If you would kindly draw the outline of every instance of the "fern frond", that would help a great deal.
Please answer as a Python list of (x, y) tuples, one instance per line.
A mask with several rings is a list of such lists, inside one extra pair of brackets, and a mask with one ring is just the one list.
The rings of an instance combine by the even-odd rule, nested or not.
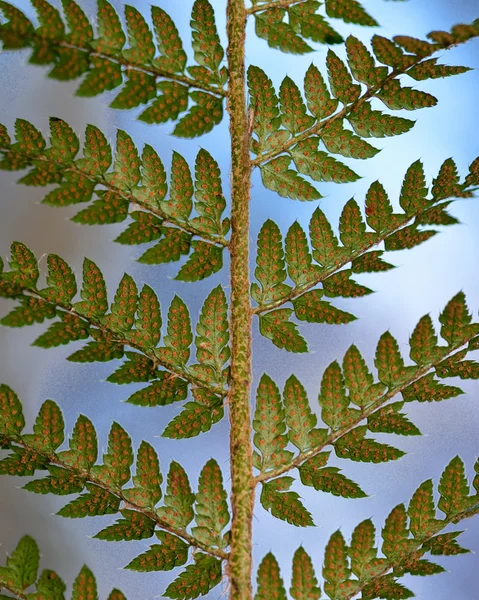
[[(347, 496), (351, 489), (350, 497), (362, 497), (359, 489), (335, 476), (336, 482), (332, 483), (332, 474), (325, 468), (330, 454), (322, 451), (330, 444), (338, 457), (357, 461), (377, 463), (396, 459), (404, 455), (402, 451), (367, 437), (367, 431), (406, 435), (419, 435), (419, 431), (401, 410), (407, 401), (432, 402), (455, 397), (463, 393), (460, 388), (439, 383), (439, 379), (447, 377), (479, 378), (479, 368), (476, 361), (463, 359), (475, 348), (479, 332), (479, 323), (473, 323), (462, 294), (458, 294), (447, 305), (440, 317), (442, 326), (441, 335), (448, 345), (439, 346), (429, 317), (423, 317), (410, 338), (411, 357), (417, 366), (408, 366), (399, 352), (397, 341), (388, 331), (382, 335), (377, 346), (375, 362), (377, 370), (377, 379), (370, 373), (362, 356), (356, 347), (352, 346), (345, 355), (342, 367), (335, 361), (326, 370), (323, 376), (319, 398), (322, 422), (329, 427), (309, 430), (308, 425), (314, 427), (316, 423), (311, 417), (301, 425), (296, 412), (285, 420), (283, 407), (279, 395), (272, 410), (270, 393), (262, 411), (270, 417), (260, 422), (261, 439), (281, 440), (281, 455), (275, 447), (274, 457), (278, 464), (271, 460), (266, 467), (255, 466), (261, 471), (256, 477), (256, 482), (265, 482), (284, 475), (294, 468), (298, 468), (303, 483), (322, 490)], [(301, 450), (288, 462), (289, 452), (286, 441), (288, 437)], [(291, 410), (290, 385), (288, 381), (284, 393), (284, 403), (288, 414)], [(305, 418), (308, 414), (307, 397), (303, 395), (300, 406), (305, 405), (300, 411)], [(299, 431), (303, 432), (303, 441), (301, 447), (295, 442)], [(398, 393), (402, 394), (403, 402), (389, 403)], [(254, 442), (258, 448), (264, 447), (258, 440)], [(277, 387), (272, 380), (270, 385)], [(367, 419), (365, 426), (360, 424)], [(309, 438), (304, 437), (309, 431)]]
[[(56, 207), (89, 202), (95, 192), (98, 198), (88, 207), (83, 209), (71, 219), (80, 224), (109, 224), (123, 222), (131, 217), (130, 225), (115, 241), (124, 244), (140, 244), (160, 240), (138, 260), (147, 264), (156, 264), (175, 260), (190, 252), (193, 236), (205, 240), (206, 247), (212, 251), (213, 245), (219, 246), (218, 253), (228, 244), (224, 237), (229, 231), (229, 219), (221, 219), (226, 206), (222, 191), (221, 175), (216, 161), (203, 149), (198, 153), (195, 172), (195, 191), (189, 167), (181, 155), (173, 152), (169, 199), (167, 193), (166, 170), (159, 156), (151, 146), (145, 145), (141, 158), (130, 136), (122, 130), (117, 131), (115, 156), (104, 134), (93, 125), (87, 125), (82, 158), (76, 158), (80, 148), (78, 137), (66, 122), (57, 118), (50, 118), (50, 146), (48, 147), (41, 133), (28, 121), (17, 119), (15, 126), (16, 142), (12, 143), (5, 127), (0, 124), (0, 168), (7, 170), (32, 169), (18, 182), (33, 186), (42, 186), (54, 183), (61, 185), (46, 195), (42, 203)], [(190, 217), (193, 208), (192, 195), (196, 198), (194, 204), (197, 216)], [(207, 270), (202, 275), (207, 276), (212, 272)]]
[[(113, 423), (109, 433), (107, 453), (103, 455), (103, 464), (97, 464), (98, 446), (96, 429), (88, 418), (80, 415), (75, 425), (66, 450), (59, 450), (65, 440), (63, 416), (58, 406), (49, 399), (42, 406), (31, 434), (23, 434), (24, 423), (21, 403), (14, 391), (2, 384), (0, 388), (0, 439), (8, 454), (0, 463), (0, 475), (32, 476), (39, 471), (48, 471), (46, 478), (32, 480), (25, 485), (25, 489), (34, 493), (63, 495), (80, 494), (59, 510), (59, 515), (68, 518), (83, 518), (87, 516), (120, 515), (120, 521), (101, 530), (95, 537), (108, 541), (125, 541), (151, 538), (155, 533), (162, 542), (163, 563), (155, 562), (154, 555), (157, 546), (153, 546), (147, 556), (137, 558), (127, 567), (136, 570), (166, 570), (187, 562), (189, 546), (201, 549), (207, 554), (222, 559), (226, 558), (225, 544), (218, 544), (216, 538), (209, 538), (205, 533), (217, 531), (217, 524), (205, 520), (205, 508), (197, 508), (197, 527), (188, 533), (186, 527), (194, 518), (192, 510), (193, 500), (187, 476), (181, 466), (173, 462), (169, 472), (167, 492), (161, 507), (156, 507), (162, 496), (161, 489), (162, 477), (156, 452), (148, 443), (142, 442), (138, 450), (136, 461), (136, 474), (132, 477), (131, 470), (134, 460), (131, 440), (127, 432), (117, 423)], [(200, 495), (197, 502), (217, 502), (217, 497), (204, 489), (205, 481), (200, 478)], [(224, 528), (229, 519), (225, 492), (223, 492), (221, 506)], [(133, 487), (125, 487), (132, 479)]]
[[(151, 15), (156, 41), (155, 45), (153, 33), (142, 14), (132, 6), (125, 6), (125, 27), (111, 4), (106, 0), (99, 0), (95, 34), (92, 24), (75, 0), (62, 0), (63, 14), (45, 0), (31, 0), (41, 26), (36, 27), (19, 9), (7, 2), (1, 1), (0, 8), (5, 20), (0, 24), (0, 39), (5, 50), (15, 50), (28, 47), (33, 50), (29, 60), (31, 64), (54, 65), (48, 76), (60, 80), (69, 80), (84, 77), (75, 95), (90, 97), (123, 86), (111, 104), (111, 108), (128, 109), (144, 104), (148, 105), (138, 118), (146, 123), (159, 123), (178, 119), (179, 115), (186, 112), (173, 132), (180, 137), (194, 137), (210, 131), (223, 117), (222, 99), (226, 94), (223, 88), (227, 80), (227, 69), (221, 65), (224, 51), (219, 44), (213, 9), (207, 0), (195, 0), (191, 21), (195, 24), (192, 43), (195, 53), (196, 66), (186, 67), (186, 55), (176, 27), (167, 13), (158, 7), (152, 7)], [(199, 40), (208, 37), (206, 45), (213, 44), (205, 55)]]
[[(319, 11), (323, 4), (315, 0), (272, 0), (253, 1), (253, 7), (247, 10), (250, 15), (254, 15), (256, 34), (261, 38), (265, 39), (270, 47), (277, 48), (284, 52), (296, 54), (301, 54), (314, 51), (304, 39), (323, 44), (338, 44), (343, 42), (341, 35), (335, 31), (330, 22)], [(356, 0), (327, 0), (324, 5), (326, 16), (340, 19), (347, 23), (352, 23), (365, 26), (375, 26), (379, 24), (373, 19)]]
[[(188, 365), (193, 336), (188, 308), (178, 296), (174, 298), (168, 311), (167, 334), (159, 349), (162, 321), (160, 305), (155, 292), (146, 284), (139, 294), (133, 279), (127, 274), (121, 280), (109, 311), (106, 287), (101, 271), (95, 263), (85, 258), (80, 302), (74, 302), (77, 291), (76, 279), (67, 263), (54, 254), (47, 257), (48, 271), (46, 288), (38, 287), (39, 273), (36, 259), (31, 251), (21, 243), (12, 244), (11, 271), (4, 272), (0, 262), (0, 295), (17, 301), (19, 305), (0, 321), (3, 326), (20, 327), (57, 318), (47, 331), (35, 340), (34, 345), (49, 348), (80, 340), (92, 340), (67, 358), (75, 362), (107, 362), (113, 359), (126, 358), (125, 362), (106, 379), (112, 383), (125, 384), (136, 382), (148, 382), (149, 386), (134, 393), (127, 401), (140, 406), (161, 406), (186, 399), (189, 385), (196, 402), (187, 403), (184, 411), (168, 426), (163, 435), (170, 437), (191, 437), (209, 429), (224, 416), (223, 403), (229, 356), (226, 298), (221, 288), (215, 288), (206, 300), (198, 323), (196, 340), (198, 364)], [(211, 335), (211, 327), (215, 332), (215, 336)]]
[[(16, 547), (7, 558), (6, 566), (0, 566), (0, 587), (12, 594), (14, 598), (23, 599), (36, 599), (47, 598), (53, 600), (65, 600), (66, 585), (57, 573), (49, 569), (44, 569), (39, 575), (40, 551), (37, 543), (30, 535), (25, 535), (19, 541)], [(98, 598), (97, 591), (97, 583), (94, 575), (87, 566), (83, 566), (80, 572), (74, 581), (71, 600), (82, 600), (88, 596)], [(114, 588), (109, 595), (107, 600), (127, 600), (120, 590)], [(8, 597), (2, 594), (3, 599)]]
[[(397, 505), (389, 515), (381, 532), (383, 542), (381, 547), (382, 557), (376, 545), (376, 531), (371, 519), (364, 520), (355, 528), (349, 546), (340, 531), (333, 533), (326, 546), (322, 573), (324, 593), (332, 600), (349, 600), (361, 593), (361, 597), (370, 600), (377, 598), (410, 598), (415, 595), (397, 580), (405, 575), (433, 575), (444, 571), (443, 567), (429, 560), (429, 555), (453, 555), (468, 551), (460, 547), (454, 539), (462, 532), (441, 533), (445, 528), (477, 514), (479, 510), (479, 495), (471, 491), (464, 472), (464, 465), (460, 457), (455, 457), (446, 468), (442, 475), (438, 486), (441, 497), (437, 506), (434, 500), (432, 480), (424, 481), (414, 494), (407, 509), (404, 504)], [(291, 594), (296, 600), (319, 599), (321, 592), (311, 559), (303, 548), (299, 548), (294, 555)], [(259, 566), (257, 600), (273, 597), (286, 598), (278, 564), (274, 556), (269, 553)], [(454, 512), (444, 508), (445, 498), (454, 497)], [(438, 509), (446, 515), (441, 519), (435, 517)]]
[[(282, 306), (291, 302), (294, 308), (288, 312), (288, 319), (294, 314), (299, 321), (337, 324), (348, 323), (355, 319), (354, 315), (340, 310), (330, 303), (330, 299), (337, 297), (361, 297), (370, 293), (370, 289), (357, 283), (353, 278), (355, 274), (386, 271), (394, 267), (383, 259), (384, 251), (396, 251), (413, 248), (434, 236), (439, 231), (428, 227), (453, 225), (458, 222), (447, 210), (454, 199), (471, 197), (477, 186), (476, 161), (471, 164), (469, 173), (461, 184), (454, 162), (448, 159), (442, 166), (428, 197), (422, 163), (418, 160), (409, 167), (403, 182), (399, 202), (404, 213), (394, 212), (386, 191), (379, 182), (374, 182), (368, 190), (365, 205), (365, 221), (354, 198), (345, 204), (339, 223), (340, 241), (336, 237), (330, 224), (323, 212), (317, 207), (311, 218), (309, 228), (309, 241), (300, 225), (295, 222), (287, 232), (285, 250), (278, 226), (271, 219), (262, 226), (258, 239), (255, 276), (259, 284), (253, 282), (250, 294), (258, 305), (252, 309), (261, 319), (274, 317)], [(275, 345), (288, 349), (289, 345), (268, 334)], [(373, 249), (384, 241), (384, 250), (375, 250)], [(292, 281), (293, 285), (287, 284), (287, 271)], [(289, 321), (288, 326), (295, 327), (295, 323)], [(366, 224), (370, 227), (371, 231), (366, 231)], [(320, 282), (323, 288), (315, 288)]]
[[(365, 160), (380, 151), (364, 139), (403, 134), (412, 128), (414, 121), (373, 110), (370, 105), (370, 99), (378, 98), (391, 110), (414, 110), (435, 105), (438, 101), (428, 93), (402, 86), (398, 76), (406, 74), (416, 81), (464, 73), (468, 68), (456, 67), (446, 68), (430, 58), (435, 53), (467, 41), (479, 35), (479, 26), (477, 21), (469, 25), (459, 25), (441, 36), (432, 34), (432, 42), (417, 40), (403, 42), (401, 35), (393, 41), (374, 35), (372, 44), (379, 66), (365, 45), (352, 35), (346, 42), (348, 54), (348, 66), (330, 50), (327, 59), (330, 92), (319, 70), (313, 64), (307, 71), (304, 82), (308, 113), (297, 87), (286, 77), (280, 89), (292, 88), (290, 93), (282, 99), (280, 113), (275, 92), (267, 76), (257, 67), (249, 67), (248, 82), (251, 94), (251, 107), (255, 121), (251, 150), (257, 156), (251, 163), (261, 168), (264, 185), (284, 196), (295, 198), (288, 190), (308, 189), (309, 183), (297, 174), (307, 175), (317, 181), (348, 182), (357, 178), (356, 173), (329, 155), (333, 154)], [(290, 163), (292, 158), (298, 171), (288, 170), (288, 180), (276, 182), (269, 175), (270, 171), (284, 171)], [(303, 125), (291, 129), (289, 111), (295, 112)], [(269, 102), (260, 94), (259, 89), (264, 89), (267, 81)], [(315, 199), (314, 190), (299, 199)], [(356, 133), (343, 126), (346, 119)], [(317, 149), (321, 141), (326, 151)], [(406, 54), (400, 43), (406, 43)]]

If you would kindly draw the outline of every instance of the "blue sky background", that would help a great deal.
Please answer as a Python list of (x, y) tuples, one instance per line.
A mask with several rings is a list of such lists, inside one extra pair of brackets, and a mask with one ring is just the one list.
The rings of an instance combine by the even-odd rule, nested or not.
[[(388, 328), (398, 340), (403, 353), (407, 355), (407, 340), (419, 318), (430, 311), (434, 319), (453, 295), (463, 289), (476, 316), (479, 305), (478, 261), (479, 241), (479, 211), (476, 200), (455, 202), (451, 211), (463, 224), (446, 229), (427, 243), (411, 251), (391, 253), (389, 260), (399, 268), (386, 273), (360, 276), (359, 280), (377, 292), (362, 299), (335, 299), (335, 306), (354, 312), (360, 319), (347, 326), (301, 326), (312, 352), (307, 355), (285, 354), (254, 332), (254, 381), (265, 371), (281, 385), (294, 372), (306, 386), (312, 406), (316, 408), (321, 375), (328, 364), (342, 356), (351, 343), (356, 343), (371, 365), (378, 337)], [(301, 543), (312, 556), (319, 574), (326, 541), (339, 526), (348, 540), (356, 523), (371, 516), (379, 529), (393, 506), (409, 499), (419, 484), (429, 477), (436, 479), (455, 453), (465, 459), (470, 475), (479, 448), (478, 382), (460, 382), (467, 395), (435, 405), (410, 404), (407, 412), (424, 434), (421, 438), (384, 439), (408, 452), (402, 460), (382, 465), (337, 462), (344, 474), (358, 482), (371, 497), (361, 500), (345, 500), (297, 486), (318, 527), (298, 530), (273, 518), (258, 505), (254, 525), (254, 555), (256, 563), (271, 549), (281, 562), (284, 579), (289, 585), (291, 557)], [(142, 438), (152, 442), (159, 453), (165, 473), (172, 458), (184, 464), (195, 486), (202, 465), (212, 456), (221, 464), (228, 485), (228, 429), (226, 420), (195, 440), (169, 441), (158, 437), (166, 424), (178, 411), (178, 407), (143, 409), (122, 403), (138, 386), (117, 386), (105, 382), (115, 363), (80, 365), (65, 361), (73, 346), (47, 351), (31, 347), (30, 342), (46, 328), (42, 325), (18, 330), (0, 329), (0, 380), (16, 390), (25, 403), (27, 419), (31, 424), (44, 398), (53, 398), (62, 406), (69, 432), (80, 411), (91, 418), (100, 433), (103, 448), (111, 421), (118, 420), (132, 435), (136, 448)], [(133, 262), (144, 250), (110, 243), (124, 226), (84, 227), (67, 220), (76, 210), (59, 210), (39, 205), (46, 189), (17, 186), (18, 174), (1, 172), (0, 254), (6, 258), (11, 241), (23, 240), (40, 256), (52, 252), (62, 255), (79, 275), (84, 254), (97, 262), (105, 274), (112, 294), (125, 269), (140, 283), (147, 282), (158, 292), (164, 313), (175, 292), (188, 301), (194, 322), (205, 296), (219, 281), (228, 289), (227, 271), (194, 285), (172, 281), (179, 265), (153, 267)], [(343, 204), (353, 195), (362, 206), (368, 186), (379, 177), (395, 205), (406, 168), (418, 158), (423, 160), (429, 183), (445, 159), (453, 155), (463, 175), (479, 151), (477, 139), (479, 76), (476, 70), (457, 77), (423, 83), (417, 86), (439, 97), (438, 107), (404, 115), (418, 121), (410, 133), (401, 136), (372, 142), (383, 151), (369, 161), (348, 161), (364, 179), (347, 185), (322, 184), (320, 205), (336, 228)], [(176, 573), (134, 574), (119, 568), (147, 548), (147, 541), (109, 544), (90, 538), (113, 519), (67, 520), (52, 516), (67, 500), (51, 496), (34, 496), (16, 487), (26, 481), (2, 478), (0, 500), (0, 554), (14, 546), (21, 535), (29, 533), (38, 539), (43, 554), (42, 567), (55, 569), (70, 583), (85, 561), (98, 575), (101, 597), (116, 585), (131, 599), (159, 597)], [(172, 125), (150, 126), (134, 120), (139, 111), (112, 111), (107, 107), (116, 92), (91, 99), (74, 98), (77, 82), (63, 83), (45, 78), (47, 70), (26, 64), (27, 52), (1, 54), (0, 121), (11, 128), (16, 117), (28, 118), (46, 134), (50, 115), (62, 117), (80, 134), (89, 122), (101, 128), (113, 142), (117, 127), (126, 129), (140, 146), (150, 142), (169, 166), (172, 149), (182, 153), (192, 165), (200, 147), (207, 148), (220, 163), (226, 190), (229, 177), (229, 146), (226, 120), (209, 134), (189, 142), (171, 136)], [(375, 30), (334, 23), (342, 34), (350, 32), (367, 42), (375, 31), (389, 37), (400, 33), (420, 37), (434, 29), (448, 29), (454, 23), (471, 21), (479, 16), (476, 0), (411, 0), (407, 3), (367, 0), (363, 4), (383, 26)], [(406, 581), (421, 600), (478, 600), (478, 555), (471, 554), (439, 561), (449, 572), (437, 576)], [(324, 72), (325, 46), (303, 57), (280, 54), (256, 38), (250, 22), (247, 40), (247, 62), (263, 67), (278, 87), (286, 73), (300, 84), (311, 61)], [(273, 217), (285, 232), (295, 219), (306, 225), (316, 205), (284, 199), (262, 188), (258, 172), (253, 174), (251, 242), (266, 218)], [(444, 53), (444, 62), (479, 68), (479, 39)], [(159, 5), (172, 15), (188, 47), (190, 1), (160, 0)], [(467, 522), (462, 544), (479, 552), (479, 519)], [(223, 33), (225, 0), (215, 0), (218, 26)], [(94, 2), (85, 0), (81, 3), (91, 17), (95, 14)], [(27, 0), (16, 0), (15, 5), (31, 14)], [(147, 13), (147, 2), (131, 0), (131, 4)], [(218, 587), (207, 598), (216, 600), (222, 592)], [(2, 300), (2, 315), (10, 307)]]

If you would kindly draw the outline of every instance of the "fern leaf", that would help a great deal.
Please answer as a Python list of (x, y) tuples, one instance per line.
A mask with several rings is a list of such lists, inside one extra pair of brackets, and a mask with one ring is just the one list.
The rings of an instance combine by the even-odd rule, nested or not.
[(100, 487), (89, 484), (86, 484), (88, 493), (81, 495), (62, 508), (57, 514), (65, 518), (81, 518), (114, 514), (118, 512), (121, 499)]
[(282, 236), (278, 226), (274, 221), (268, 219), (262, 226), (258, 236), (255, 276), (261, 286), (261, 290), (255, 282), (251, 288), (253, 299), (260, 304), (267, 303), (276, 299), (287, 293), (292, 288), (284, 283), (286, 276), (285, 261)]
[(364, 9), (360, 3), (355, 0), (326, 0), (326, 11), (329, 17), (342, 19), (344, 22), (373, 27), (379, 25)]
[(279, 49), (284, 52), (295, 54), (304, 54), (313, 50), (300, 36), (296, 34), (290, 24), (283, 21), (286, 11), (281, 8), (271, 8), (271, 9), (255, 15), (255, 29), (256, 35), (260, 38), (265, 39), (270, 47)]
[(46, 400), (41, 407), (33, 427), (33, 434), (28, 434), (24, 436), (25, 441), (32, 447), (46, 453), (51, 454), (64, 442), (64, 428), (65, 426), (61, 410), (55, 402), (51, 400)]
[(227, 300), (224, 292), (220, 285), (212, 290), (204, 302), (196, 329), (196, 333), (195, 344), (197, 348), (196, 353), (197, 360), (200, 364), (204, 379), (221, 382), (224, 365), (228, 361), (230, 354), (230, 350), (228, 344), (229, 339), (227, 307)]
[(368, 573), (367, 569), (369, 565), (377, 556), (377, 550), (375, 546), (376, 531), (374, 525), (370, 519), (367, 519), (358, 524), (354, 530), (352, 535), (350, 547), (348, 551), (351, 561), (351, 571), (361, 580)]
[(159, 7), (152, 5), (151, 14), (157, 43), (161, 56), (153, 61), (154, 66), (175, 72), (183, 72), (185, 67), (187, 58), (183, 48), (183, 45), (177, 29), (170, 16), (163, 10)]
[(260, 333), (265, 337), (271, 340), (273, 344), (290, 352), (299, 353), (307, 352), (307, 343), (298, 331), (297, 325), (289, 320), (293, 312), (291, 309), (279, 309), (260, 316)]
[(160, 468), (158, 457), (155, 450), (149, 443), (142, 441), (137, 453), (136, 464), (136, 474), (132, 477), (134, 486), (135, 487), (126, 489), (122, 492), (130, 502), (142, 507), (153, 509), (161, 498), (161, 484), (163, 479)]
[(173, 156), (171, 168), (170, 195), (169, 200), (161, 204), (164, 211), (173, 217), (182, 220), (188, 220), (192, 209), (193, 183), (191, 173), (187, 161), (178, 152), (173, 152)]
[(20, 400), (14, 391), (8, 386), (4, 384), (0, 384), (0, 435), (20, 435), (25, 425), (25, 421)]
[(200, 595), (204, 595), (220, 583), (222, 574), (221, 561), (212, 556), (199, 553), (194, 554), (194, 564), (188, 565), (184, 571), (169, 585), (164, 593), (165, 597), (178, 599), (191, 598), (195, 598)]
[(199, 216), (192, 221), (200, 230), (220, 235), (225, 233), (221, 217), (226, 206), (226, 202), (222, 192), (221, 174), (217, 163), (207, 151), (202, 149), (198, 154), (196, 158), (195, 169), (195, 208)]
[(147, 539), (152, 537), (154, 533), (155, 522), (150, 519), (143, 514), (136, 511), (128, 510), (121, 510), (120, 512), (123, 517), (114, 524), (103, 529), (94, 536), (95, 538), (106, 541), (125, 541)]
[(356, 181), (359, 177), (353, 170), (330, 156), (325, 152), (317, 150), (318, 138), (311, 137), (296, 144), (291, 150), (291, 154), (298, 172), (308, 176), (317, 181), (341, 183)]
[(351, 76), (346, 66), (332, 50), (329, 49), (326, 60), (328, 69), (329, 79), (333, 96), (337, 98), (340, 102), (346, 105), (351, 103), (358, 99), (360, 95), (360, 85), (353, 84)]
[(302, 295), (293, 301), (296, 316), (299, 320), (318, 323), (341, 324), (348, 323), (353, 321), (357, 318), (350, 313), (340, 310), (333, 306), (328, 302), (320, 299), (324, 293), (321, 289), (316, 289)]
[(290, 592), (291, 597), (295, 600), (319, 600), (321, 595), (321, 589), (318, 584), (311, 558), (301, 546), (295, 553), (293, 558), (292, 573), (292, 578)]
[(192, 44), (194, 51), (194, 57), (198, 64), (207, 68), (217, 75), (219, 67), (224, 55), (224, 51), (221, 46), (215, 23), (214, 12), (212, 7), (208, 0), (195, 0), (192, 11), (190, 24), (192, 28)]
[(289, 477), (283, 477), (263, 484), (260, 499), (261, 505), (275, 517), (298, 527), (305, 527), (314, 525), (312, 517), (308, 510), (302, 504), (297, 493), (292, 491), (287, 491), (293, 482), (293, 478)]
[(464, 464), (460, 457), (456, 456), (450, 462), (442, 474), (439, 484), (438, 489), (441, 496), (437, 507), (449, 518), (467, 508), (469, 489)]
[(284, 586), (280, 573), (279, 566), (276, 559), (272, 553), (268, 553), (262, 560), (259, 566), (257, 574), (257, 590), (254, 600), (269, 600), (273, 594), (278, 600), (287, 600), (286, 592)]
[(184, 439), (198, 436), (200, 433), (209, 431), (213, 425), (220, 421), (224, 415), (224, 408), (216, 402), (216, 406), (197, 402), (189, 402), (184, 405), (182, 412), (169, 423), (161, 435), (164, 437), (175, 439)]
[(179, 538), (165, 531), (160, 531), (155, 534), (161, 542), (161, 544), (154, 544), (150, 546), (149, 550), (133, 559), (125, 568), (131, 570), (139, 572), (166, 571), (185, 564), (188, 558), (188, 546)]
[(27, 588), (34, 584), (37, 578), (40, 559), (40, 552), (37, 544), (32, 537), (25, 535), (20, 540), (16, 547), (7, 559), (6, 567), (1, 568), (3, 572), (0, 572), (0, 582), (3, 580), (8, 583), (8, 587), (14, 587), (20, 594)]
[(293, 282), (298, 286), (306, 283), (311, 280), (317, 270), (312, 264), (312, 258), (309, 249), (306, 234), (298, 222), (295, 222), (289, 229), (285, 239), (286, 261), (288, 268), (288, 273)]
[(405, 455), (405, 452), (388, 445), (379, 443), (372, 439), (366, 439), (367, 426), (361, 426), (354, 429), (337, 440), (335, 444), (335, 451), (337, 456), (341, 458), (347, 458), (354, 461), (378, 463), (385, 462), (398, 459)]
[(286, 77), (283, 81), (280, 87), (279, 97), (281, 109), (281, 117), (283, 126), (294, 135), (311, 127), (315, 120), (314, 118), (308, 115), (303, 101), (299, 89), (291, 78)]
[(347, 498), (363, 498), (367, 496), (360, 486), (342, 474), (339, 468), (335, 467), (320, 467), (322, 461), (314, 460), (318, 457), (306, 461), (300, 468), (301, 482), (305, 485), (313, 487), (315, 490), (330, 493), (336, 496)]
[(399, 412), (403, 406), (403, 402), (397, 402), (386, 406), (373, 413), (368, 419), (368, 428), (371, 432), (390, 433), (409, 436), (412, 435), (421, 435), (421, 433), (415, 425), (409, 421), (405, 414)]
[(177, 401), (181, 401), (186, 399), (188, 390), (188, 386), (187, 382), (166, 372), (154, 373), (158, 378), (153, 381), (149, 386), (141, 389), (130, 396), (126, 402), (140, 406), (145, 406), (149, 407), (158, 406), (164, 406)]
[(157, 351), (159, 358), (174, 365), (183, 366), (187, 363), (190, 355), (190, 346), (193, 340), (191, 329), (191, 322), (188, 309), (184, 302), (177, 296), (175, 296), (170, 306), (168, 313), (168, 334), (164, 339), (165, 347), (161, 348)]
[(103, 455), (103, 465), (93, 467), (92, 471), (99, 480), (106, 485), (115, 488), (121, 488), (130, 480), (130, 468), (133, 463), (133, 454), (131, 444), (131, 439), (127, 433), (118, 423), (114, 422), (109, 432), (108, 445), (108, 452)]
[(278, 387), (268, 375), (263, 374), (259, 383), (256, 396), (256, 405), (253, 422), (254, 436), (254, 445), (260, 454), (255, 453), (254, 463), (256, 468), (263, 472), (269, 469), (274, 468), (286, 463), (292, 456), (291, 452), (284, 450), (288, 442), (286, 430), (285, 416)]
[(420, 539), (425, 537), (429, 537), (434, 533), (439, 530), (441, 526), (439, 521), (435, 517), (436, 510), (433, 493), (433, 482), (429, 479), (422, 483), (415, 492), (412, 497), (407, 510), (410, 521), (410, 530), (414, 537)]
[(148, 249), (137, 261), (146, 264), (161, 264), (179, 260), (181, 256), (189, 253), (191, 245), (191, 235), (176, 228), (167, 228), (162, 231), (163, 237), (156, 245)]
[(193, 505), (195, 497), (191, 490), (190, 484), (186, 473), (183, 468), (179, 463), (172, 461), (169, 470), (167, 478), (167, 488), (164, 500), (164, 505), (156, 510), (159, 517), (172, 526), (184, 529), (194, 519)]
[(265, 187), (276, 192), (281, 196), (302, 201), (310, 201), (319, 199), (321, 196), (317, 190), (310, 184), (299, 176), (294, 170), (288, 168), (291, 162), (291, 158), (286, 156), (281, 156), (267, 163), (261, 167), (262, 182)]
[(304, 452), (314, 445), (317, 437), (317, 432), (313, 431), (317, 423), (317, 418), (311, 410), (306, 391), (296, 376), (292, 375), (287, 380), (283, 392), (283, 398), (286, 424), (288, 428), (288, 435), (289, 439), (300, 451)]
[(325, 424), (331, 427), (332, 430), (336, 430), (347, 425), (350, 421), (353, 414), (352, 410), (348, 408), (349, 404), (349, 399), (346, 395), (343, 376), (339, 364), (335, 361), (326, 368), (322, 380), (320, 393), (318, 401), (321, 407), (321, 417)]
[(343, 597), (354, 592), (357, 585), (356, 581), (349, 580), (350, 570), (346, 543), (340, 531), (336, 531), (330, 538), (326, 547), (323, 566), (324, 588), (325, 593), (332, 599)]
[(97, 435), (94, 426), (87, 417), (80, 415), (75, 424), (69, 443), (69, 449), (59, 453), (59, 458), (65, 463), (78, 470), (89, 470), (95, 463), (97, 459), (98, 449)]
[(214, 459), (210, 459), (203, 468), (200, 474), (199, 480), (198, 491), (196, 495), (195, 514), (195, 518), (196, 526), (191, 530), (194, 536), (203, 543), (209, 546), (216, 546), (220, 548), (226, 547), (226, 541), (222, 535), (223, 531), (230, 519), (228, 508), (226, 491), (223, 486), (223, 479), (221, 471), (217, 463)]
[(142, 63), (150, 61), (155, 56), (155, 47), (153, 43), (153, 35), (141, 13), (132, 6), (125, 5), (125, 18), (128, 35), (129, 48), (122, 52), (123, 56), (128, 60), (134, 63)]

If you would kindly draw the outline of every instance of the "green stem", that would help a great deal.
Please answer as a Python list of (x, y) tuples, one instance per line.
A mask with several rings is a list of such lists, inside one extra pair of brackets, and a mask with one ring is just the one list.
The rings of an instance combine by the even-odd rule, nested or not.
[(250, 413), (251, 359), (251, 311), (249, 297), (249, 217), (251, 165), (249, 155), (249, 139), (245, 89), (245, 30), (247, 14), (243, 0), (227, 0), (228, 67), (230, 75), (227, 108), (230, 118), (231, 154), (232, 163), (231, 167), (232, 229), (230, 245), (231, 313), (230, 317), (231, 349), (230, 387), (228, 397), (231, 429), (230, 436), (232, 524), (231, 529), (231, 549), (228, 567), (230, 582), (230, 600), (252, 600), (251, 576), (252, 568), (252, 524), (254, 501), (254, 482), (252, 468), (251, 417)]

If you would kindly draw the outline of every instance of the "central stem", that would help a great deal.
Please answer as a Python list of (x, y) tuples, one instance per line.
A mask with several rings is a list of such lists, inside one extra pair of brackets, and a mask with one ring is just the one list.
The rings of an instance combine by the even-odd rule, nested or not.
[(254, 482), (252, 470), (251, 419), (250, 410), (251, 362), (251, 312), (249, 292), (249, 213), (251, 168), (249, 152), (249, 139), (246, 108), (244, 56), (245, 52), (245, 29), (247, 14), (243, 0), (228, 0), (227, 7), (228, 58), (229, 82), (227, 108), (230, 120), (231, 156), (232, 161), (231, 186), (231, 219), (232, 229), (230, 246), (231, 308), (231, 362), (229, 395), (230, 435), (232, 525), (231, 530), (231, 549), (228, 567), (230, 582), (230, 600), (252, 600), (251, 576), (252, 564), (252, 522), (254, 502)]

